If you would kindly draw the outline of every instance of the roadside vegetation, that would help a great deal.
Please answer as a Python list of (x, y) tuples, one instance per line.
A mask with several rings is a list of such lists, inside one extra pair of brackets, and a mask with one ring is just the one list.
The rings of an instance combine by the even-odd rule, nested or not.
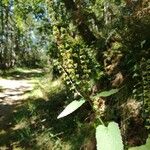
[(54, 150), (135, 150), (150, 150), (150, 145), (150, 55), (150, 4), (149, 0), (0, 0), (0, 149), (5, 150), (9, 149)]
[(3, 149), (11, 148), (12, 149), (32, 149), (30, 150), (37, 149), (46, 149), (44, 150), (51, 149), (57, 150), (66, 149), (79, 149), (83, 142), (89, 135), (88, 131), (90, 128), (87, 124), (83, 125), (82, 124), (83, 119), (86, 114), (80, 115), (79, 112), (71, 116), (66, 119), (61, 120), (57, 120), (57, 116), (63, 108), (65, 104), (71, 101), (71, 97), (70, 92), (66, 91), (65, 87), (60, 78), (53, 79), (51, 72), (45, 72), (45, 70), (37, 69), (27, 69), (17, 68), (11, 70), (5, 74), (5, 80), (26, 80), (30, 82), (35, 84), (32, 90), (24, 94), (22, 98), (25, 99), (18, 105), (14, 105), (11, 111), (10, 116), (5, 116), (7, 119), (4, 118), (1, 126), (0, 139), (0, 148)]

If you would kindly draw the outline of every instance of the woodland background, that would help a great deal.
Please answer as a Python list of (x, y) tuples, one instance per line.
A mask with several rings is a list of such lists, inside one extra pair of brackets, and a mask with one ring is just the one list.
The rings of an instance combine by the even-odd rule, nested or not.
[[(118, 123), (121, 133), (124, 146), (124, 149), (145, 144), (150, 130), (150, 31), (150, 4), (149, 0), (0, 0), (0, 78), (14, 79), (29, 79), (36, 80), (37, 85), (29, 94), (29, 98), (20, 106), (16, 105), (12, 108), (16, 110), (11, 113), (12, 117), (7, 118), (11, 123), (11, 125), (5, 125), (6, 129), (0, 126), (0, 147), (14, 149), (52, 149), (75, 150), (79, 149), (88, 150), (96, 149), (95, 129), (99, 122), (99, 116), (106, 125), (111, 121)], [(64, 108), (66, 106), (74, 100), (79, 100), (83, 97), (86, 102), (77, 110), (71, 114), (61, 119), (56, 118)], [(30, 73), (24, 70), (38, 69), (43, 70), (39, 73), (35, 72)], [(15, 130), (11, 128), (18, 124), (20, 129)], [(0, 109), (4, 105), (0, 102)], [(106, 92), (99, 96), (100, 92)], [(24, 125), (19, 125), (22, 121)]]

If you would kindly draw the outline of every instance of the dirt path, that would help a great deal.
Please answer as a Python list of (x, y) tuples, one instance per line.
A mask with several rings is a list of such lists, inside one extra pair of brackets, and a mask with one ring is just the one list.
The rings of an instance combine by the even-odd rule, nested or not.
[(16, 107), (22, 104), (27, 99), (26, 94), (26, 93), (31, 92), (36, 84), (37, 83), (32, 82), (31, 76), (32, 78), (38, 76), (42, 73), (41, 70), (32, 70), (28, 71), (29, 70), (21, 72), (16, 72), (10, 76), (11, 78), (12, 79), (0, 78), (0, 133), (2, 130), (6, 130), (11, 124), (11, 119), (13, 112), (15, 112)]
[(24, 80), (12, 80), (4, 79), (0, 79), (0, 85), (1, 89), (0, 94), (0, 103), (4, 105), (13, 105), (17, 103), (19, 103), (25, 98), (23, 98), (25, 93), (30, 91), (32, 90), (34, 85), (29, 82), (30, 81)]

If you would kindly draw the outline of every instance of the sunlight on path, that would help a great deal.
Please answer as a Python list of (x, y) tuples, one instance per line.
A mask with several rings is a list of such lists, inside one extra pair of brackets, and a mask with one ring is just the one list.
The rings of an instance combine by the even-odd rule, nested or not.
[(24, 94), (31, 91), (33, 89), (34, 85), (35, 84), (31, 84), (29, 81), (25, 80), (14, 80), (0, 79), (0, 103), (2, 103), (4, 105), (8, 104), (11, 105), (15, 104), (19, 102), (24, 99)]
[[(37, 84), (36, 78), (42, 75), (42, 70), (30, 69), (32, 70), (18, 69), (17, 68), (16, 72), (8, 74), (8, 79), (0, 77), (0, 134), (1, 136), (1, 131), (5, 130), (7, 131), (12, 123), (12, 120), (13, 114), (16, 110), (17, 107), (19, 107), (24, 104), (24, 103), (27, 99), (28, 101), (29, 93), (32, 92)], [(1, 150), (1, 146), (0, 149)]]

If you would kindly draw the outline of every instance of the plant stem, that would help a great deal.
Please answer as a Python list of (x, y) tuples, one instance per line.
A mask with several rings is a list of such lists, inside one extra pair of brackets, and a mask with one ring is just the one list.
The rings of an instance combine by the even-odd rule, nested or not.
[[(69, 74), (63, 66), (61, 64), (61, 66), (63, 70), (69, 78), (70, 82), (75, 89), (76, 92), (83, 98), (88, 101), (92, 108), (95, 113), (96, 113), (96, 110), (93, 109), (93, 105), (92, 104), (91, 99), (78, 89), (77, 88), (77, 87), (73, 82)], [(101, 124), (105, 126), (105, 125), (101, 118), (99, 116), (98, 118)]]
[(102, 121), (101, 117), (98, 118), (100, 122), (104, 127), (105, 125), (103, 121)]

